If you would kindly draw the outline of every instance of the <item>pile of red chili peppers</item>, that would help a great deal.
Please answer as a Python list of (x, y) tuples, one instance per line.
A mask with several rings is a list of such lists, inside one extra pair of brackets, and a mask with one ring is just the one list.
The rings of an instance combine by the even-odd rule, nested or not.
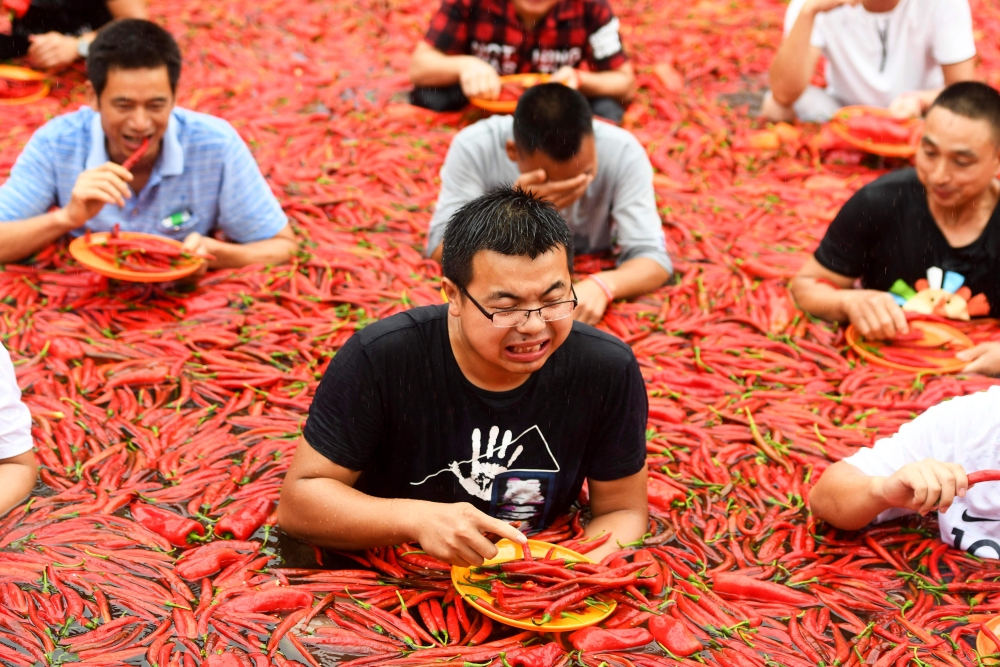
[[(941, 544), (933, 519), (911, 519), (848, 534), (814, 522), (805, 503), (811, 485), (829, 464), (894, 431), (930, 405), (995, 384), (983, 376), (911, 376), (868, 365), (847, 349), (842, 329), (805, 317), (788, 296), (787, 283), (845, 199), (888, 167), (838, 145), (822, 127), (762, 126), (746, 114), (776, 49), (785, 5), (775, 0), (614, 2), (641, 87), (624, 123), (647, 147), (676, 276), (656, 294), (612, 307), (600, 326), (632, 345), (647, 380), (650, 526), (646, 539), (604, 559), (606, 568), (641, 572), (617, 597), (617, 611), (600, 626), (566, 635), (518, 631), (479, 614), (455, 593), (446, 567), (411, 544), (347, 555), (352, 569), (323, 569), (334, 554), (295, 549), (273, 524), (280, 485), (314, 390), (331, 356), (359, 327), (416, 305), (439, 303), (438, 267), (420, 256), (444, 152), (457, 129), (476, 119), (475, 111), (437, 115), (404, 105), (409, 51), (426, 26), (432, 4), (408, 1), (211, 3), (168, 0), (154, 4), (155, 17), (180, 38), (185, 58), (179, 103), (229, 119), (246, 139), (304, 243), (291, 265), (209, 273), (196, 289), (118, 283), (81, 269), (61, 245), (0, 273), (0, 329), (33, 419), (42, 479), (34, 497), (0, 520), (0, 662), (8, 664), (145, 664), (166, 667), (265, 665), (557, 665), (773, 667), (979, 664), (974, 645), (982, 621), (1000, 611), (1000, 566)], [(48, 118), (83, 103), (83, 73), (79, 68), (55, 78), (52, 95), (33, 105), (5, 108), (0, 150), (1, 180), (32, 132)], [(973, 1), (983, 76), (1000, 84), (997, 5)], [(536, 538), (586, 552), (586, 509), (561, 518)], [(977, 342), (997, 335), (994, 322), (961, 325)], [(581, 257), (580, 272), (596, 271), (600, 261)]]

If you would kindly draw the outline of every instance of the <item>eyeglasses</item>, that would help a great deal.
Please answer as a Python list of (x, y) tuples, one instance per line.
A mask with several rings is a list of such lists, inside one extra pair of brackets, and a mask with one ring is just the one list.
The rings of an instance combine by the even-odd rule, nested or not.
[(459, 287), (462, 292), (480, 311), (486, 317), (491, 320), (494, 327), (501, 328), (510, 328), (522, 326), (527, 323), (532, 313), (537, 313), (543, 322), (549, 322), (564, 319), (570, 316), (578, 303), (575, 290), (571, 285), (572, 300), (558, 302), (534, 309), (516, 309), (504, 310), (492, 313), (488, 312), (483, 306), (474, 299), (464, 287)]

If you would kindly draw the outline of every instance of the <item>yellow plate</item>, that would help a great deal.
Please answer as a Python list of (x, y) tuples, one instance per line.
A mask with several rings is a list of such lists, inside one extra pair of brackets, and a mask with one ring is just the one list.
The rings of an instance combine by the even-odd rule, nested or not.
[[(468, 584), (467, 580), (481, 580), (487, 577), (472, 573), (470, 568), (453, 566), (451, 573), (453, 584), (466, 602), (487, 616), (497, 621), (517, 628), (542, 632), (564, 632), (573, 631), (599, 623), (611, 615), (618, 604), (612, 600), (606, 600), (607, 608), (590, 607), (587, 611), (541, 624), (534, 624), (530, 618), (516, 620), (505, 617), (492, 607), (493, 597), (481, 588)], [(532, 555), (540, 559), (554, 549), (553, 557), (560, 557), (573, 562), (593, 563), (590, 559), (583, 555), (566, 548), (541, 541), (529, 540), (528, 544)], [(509, 540), (503, 539), (496, 543), (499, 553), (495, 558), (485, 561), (484, 565), (490, 565), (523, 558), (522, 547)]]
[[(164, 282), (182, 279), (198, 271), (204, 261), (196, 258), (185, 265), (164, 272), (139, 272), (117, 267), (112, 263), (93, 253), (88, 246), (86, 236), (79, 236), (69, 243), (69, 252), (83, 266), (101, 275), (115, 279), (134, 282)], [(173, 239), (144, 233), (122, 231), (119, 236), (126, 239), (152, 239), (182, 248), (184, 244)], [(110, 235), (108, 232), (91, 233), (91, 243), (99, 243)]]
[[(989, 655), (994, 653), (998, 650), (993, 641), (986, 637), (986, 636), (981, 630), (977, 636), (976, 648), (980, 655)], [(986, 626), (995, 634), (1000, 631), (1000, 615), (986, 622)]]
[[(45, 75), (42, 73), (22, 67), (10, 65), (0, 65), (0, 78), (17, 81), (44, 81)], [(0, 106), (20, 105), (28, 104), (46, 97), (50, 91), (50, 85), (45, 81), (37, 91), (23, 97), (5, 98), (0, 98)]]

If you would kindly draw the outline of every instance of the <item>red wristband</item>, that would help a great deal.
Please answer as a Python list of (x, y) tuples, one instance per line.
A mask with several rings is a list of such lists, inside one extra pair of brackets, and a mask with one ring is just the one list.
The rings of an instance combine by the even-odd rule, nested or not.
[(587, 277), (589, 279), (599, 286), (606, 296), (606, 297), (609, 302), (613, 302), (615, 298), (613, 293), (609, 287), (603, 280), (599, 278), (597, 274), (593, 274)]

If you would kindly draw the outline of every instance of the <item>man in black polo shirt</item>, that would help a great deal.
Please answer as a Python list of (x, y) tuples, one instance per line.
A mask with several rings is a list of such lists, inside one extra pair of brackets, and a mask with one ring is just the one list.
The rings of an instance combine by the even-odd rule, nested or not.
[[(946, 88), (929, 109), (914, 169), (905, 169), (886, 175), (859, 190), (842, 208), (811, 259), (807, 261), (792, 284), (793, 295), (805, 311), (826, 319), (852, 322), (866, 338), (889, 338), (908, 331), (905, 310), (962, 318), (979, 315), (1000, 316), (1000, 180), (1000, 93), (983, 83), (961, 82)], [(957, 355), (970, 362), (966, 371), (1000, 375), (1000, 343), (986, 343)], [(850, 289), (859, 278), (863, 289)]]
[(410, 69), (411, 82), (416, 86), (411, 97), (413, 104), (439, 111), (456, 110), (466, 105), (470, 97), (495, 100), (501, 93), (500, 76), (521, 73), (544, 73), (552, 75), (552, 80), (579, 90), (590, 100), (595, 114), (618, 123), (624, 114), (624, 106), (634, 93), (634, 71), (623, 50), (619, 33), (619, 23), (606, 0), (443, 0), (425, 37), (416, 47)]
[(572, 234), (551, 204), (517, 189), (503, 188), (487, 193), (458, 210), (449, 223), (443, 241), (443, 285), (449, 304), (417, 308), (371, 325), (354, 335), (333, 359), (319, 387), (281, 495), (278, 519), (287, 533), (326, 547), (356, 549), (413, 541), (434, 556), (455, 564), (478, 564), (497, 553), (484, 532), (523, 542), (524, 535), (505, 522), (518, 520), (523, 531), (538, 530), (569, 509), (587, 479), (593, 518), (586, 530), (588, 536), (613, 533), (607, 543), (593, 552), (595, 559), (643, 536), (647, 527), (645, 441), (648, 398), (632, 349), (617, 339), (571, 319), (576, 302), (572, 284)]

